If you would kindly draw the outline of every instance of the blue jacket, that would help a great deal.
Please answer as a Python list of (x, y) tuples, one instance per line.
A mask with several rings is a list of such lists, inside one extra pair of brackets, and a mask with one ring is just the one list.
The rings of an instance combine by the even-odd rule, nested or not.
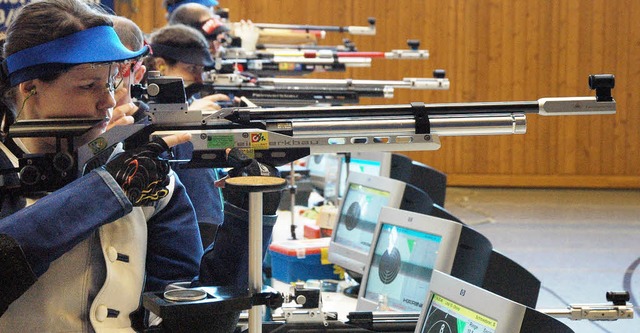
[[(172, 167), (184, 185), (195, 209), (198, 222), (203, 223), (220, 224), (223, 220), (223, 207), (220, 190), (214, 186), (214, 182), (218, 179), (215, 169), (211, 168), (182, 168), (178, 165), (172, 165)], [(171, 148), (175, 158), (180, 159), (191, 159), (193, 151), (193, 145), (189, 142)]]
[[(132, 205), (110, 174), (102, 169), (97, 169), (58, 190), (40, 199), (33, 205), (26, 207), (20, 198), (10, 197), (4, 205), (0, 222), (0, 233), (13, 238), (22, 249), (26, 259), (36, 276), (42, 276), (52, 262), (94, 233), (99, 227), (124, 216), (132, 211)], [(181, 280), (189, 280), (198, 274), (199, 263), (203, 252), (199, 233), (192, 206), (183, 186), (176, 176), (176, 186), (172, 197), (167, 207), (152, 217), (147, 223), (148, 230), (145, 291), (154, 291), (161, 290), (169, 283)], [(8, 167), (6, 156), (0, 151), (2, 167)]]

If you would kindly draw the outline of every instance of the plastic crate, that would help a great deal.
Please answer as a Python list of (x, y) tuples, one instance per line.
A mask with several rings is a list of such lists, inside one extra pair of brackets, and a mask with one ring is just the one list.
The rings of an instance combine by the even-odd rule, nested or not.
[(271, 256), (272, 272), (272, 277), (285, 283), (315, 279), (339, 279), (340, 276), (334, 272), (334, 265), (327, 260), (328, 253), (328, 249), (330, 238), (326, 238), (298, 240), (290, 240), (271, 244), (269, 248)]

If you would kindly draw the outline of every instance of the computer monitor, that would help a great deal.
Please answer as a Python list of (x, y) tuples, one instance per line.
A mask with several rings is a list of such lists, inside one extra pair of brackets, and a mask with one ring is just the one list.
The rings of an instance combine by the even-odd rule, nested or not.
[(472, 332), (495, 333), (525, 333), (543, 332), (568, 333), (573, 331), (563, 323), (545, 314), (500, 296), (439, 271), (434, 270), (431, 277), (430, 290), (424, 302), (425, 304), (420, 314), (414, 333), (461, 333)]
[(340, 206), (338, 218), (334, 226), (328, 252), (328, 260), (333, 263), (358, 274), (364, 273), (368, 255), (381, 208), (386, 206), (400, 208), (406, 185), (404, 182), (384, 177), (374, 176), (356, 172), (351, 172), (347, 181), (347, 189)]
[(349, 170), (362, 173), (386, 177), (390, 176), (392, 154), (388, 152), (354, 152), (350, 153)]
[(382, 296), (388, 311), (419, 312), (428, 291), (432, 273), (435, 269), (449, 273), (453, 272), (468, 281), (481, 286), (492, 249), (491, 242), (478, 232), (459, 223), (435, 217), (388, 207), (383, 207), (375, 230), (367, 264), (360, 288), (356, 311), (368, 311), (377, 310)]
[(322, 195), (330, 201), (334, 201), (337, 202), (337, 199), (340, 195), (342, 164), (342, 158), (339, 154), (329, 153), (324, 154), (316, 154), (309, 156), (308, 162), (309, 178), (313, 187), (322, 193)]
[(340, 197), (343, 197), (347, 189), (346, 181), (350, 172), (357, 172), (372, 175), (393, 178), (390, 177), (393, 166), (393, 154), (388, 152), (354, 152), (342, 154), (342, 159), (340, 177)]

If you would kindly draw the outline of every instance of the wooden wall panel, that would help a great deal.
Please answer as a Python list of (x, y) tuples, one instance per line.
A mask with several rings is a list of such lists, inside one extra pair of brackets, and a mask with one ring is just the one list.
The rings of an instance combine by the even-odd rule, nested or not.
[(146, 33), (150, 33), (155, 29), (161, 27), (166, 24), (166, 12), (162, 6), (162, 0), (114, 0), (115, 10), (118, 15), (124, 16), (129, 18), (138, 24), (139, 27)]
[[(350, 69), (345, 73), (320, 73), (318, 77), (395, 80), (404, 77), (430, 77), (433, 69), (445, 68), (452, 84), (449, 91), (397, 91), (393, 100), (367, 99), (364, 103), (453, 102), (534, 100), (542, 97), (591, 95), (587, 82), (588, 74), (611, 73), (616, 74), (616, 87), (613, 92), (618, 104), (617, 115), (569, 117), (528, 116), (528, 134), (515, 136), (444, 137), (439, 151), (409, 152), (409, 156), (447, 172), (451, 185), (498, 186), (523, 186), (640, 188), (640, 100), (635, 82), (640, 72), (640, 0), (489, 0), (467, 1), (445, 0), (355, 0), (333, 1), (287, 0), (221, 0), (230, 10), (232, 20), (250, 19), (256, 22), (337, 25), (364, 25), (368, 16), (377, 18), (377, 36), (347, 36), (355, 42), (359, 50), (383, 51), (405, 47), (408, 38), (421, 39), (421, 47), (430, 50), (430, 59), (424, 62), (412, 61), (374, 60), (371, 68)], [(146, 32), (165, 23), (159, 0), (120, 1), (119, 6), (131, 3), (139, 5), (139, 12), (132, 15)], [(331, 33), (322, 44), (339, 44), (343, 36)]]

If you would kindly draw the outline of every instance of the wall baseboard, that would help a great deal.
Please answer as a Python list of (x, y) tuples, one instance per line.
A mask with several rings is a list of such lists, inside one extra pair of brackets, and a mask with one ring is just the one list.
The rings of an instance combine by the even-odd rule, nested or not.
[(447, 174), (447, 182), (448, 186), (466, 186), (489, 187), (505, 187), (554, 188), (600, 188), (623, 189), (640, 189), (640, 176), (586, 176), (564, 175), (492, 175), (470, 174)]

